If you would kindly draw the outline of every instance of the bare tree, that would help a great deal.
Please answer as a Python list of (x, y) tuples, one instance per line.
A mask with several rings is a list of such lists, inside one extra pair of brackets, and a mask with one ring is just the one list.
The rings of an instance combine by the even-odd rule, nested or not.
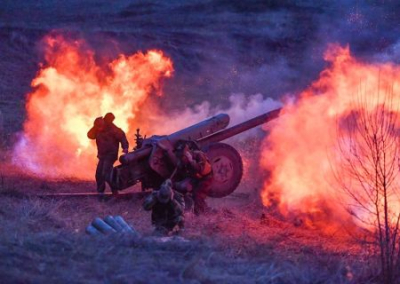
[(360, 90), (353, 102), (352, 112), (337, 122), (338, 144), (339, 155), (336, 157), (339, 165), (335, 172), (341, 187), (350, 198), (352, 202), (348, 207), (352, 214), (373, 231), (380, 258), (382, 281), (386, 283), (394, 283), (395, 279), (399, 277), (400, 259), (399, 232), (400, 210), (399, 147), (399, 115), (397, 103), (394, 99), (393, 85), (382, 90), (378, 89), (375, 94), (370, 94)]

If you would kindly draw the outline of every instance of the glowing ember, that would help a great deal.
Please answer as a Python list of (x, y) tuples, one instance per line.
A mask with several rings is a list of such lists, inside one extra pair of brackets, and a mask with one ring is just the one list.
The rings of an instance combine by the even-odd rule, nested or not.
[[(271, 205), (271, 196), (279, 199), (281, 211), (286, 214), (294, 212), (299, 213), (324, 213), (333, 219), (342, 220), (349, 214), (343, 214), (345, 205), (354, 204), (349, 196), (341, 194), (339, 199), (337, 193), (341, 192), (334, 172), (343, 169), (338, 158), (338, 141), (337, 122), (345, 119), (350, 113), (355, 112), (360, 104), (355, 103), (361, 92), (365, 100), (362, 104), (367, 112), (372, 112), (385, 102), (384, 90), (390, 90), (393, 86), (393, 102), (385, 107), (390, 111), (398, 111), (400, 100), (400, 67), (389, 64), (369, 64), (358, 61), (350, 55), (349, 48), (343, 48), (333, 45), (326, 54), (325, 59), (330, 62), (331, 66), (320, 74), (320, 78), (301, 94), (297, 102), (285, 106), (281, 117), (274, 123), (269, 136), (265, 142), (261, 163), (263, 168), (271, 172), (271, 178), (266, 182), (262, 196), (264, 205)], [(346, 176), (347, 172), (336, 172), (339, 179)]]
[(160, 80), (166, 77), (170, 77), (173, 71), (173, 66), (171, 60), (164, 56), (162, 52), (154, 50), (144, 53), (140, 52), (129, 56), (121, 55), (103, 68), (96, 63), (94, 52), (81, 40), (70, 41), (59, 34), (45, 37), (45, 64), (31, 84), (35, 89), (28, 97), (26, 106), (27, 112), (27, 120), (24, 125), (24, 134), (15, 148), (15, 162), (35, 173), (48, 177), (73, 177), (83, 179), (92, 179), (96, 162), (96, 147), (85, 135), (96, 117), (101, 116), (108, 112), (113, 112), (116, 117), (115, 123), (127, 133), (128, 138), (132, 140), (135, 128), (131, 126), (139, 112), (140, 108), (154, 91), (160, 93)]

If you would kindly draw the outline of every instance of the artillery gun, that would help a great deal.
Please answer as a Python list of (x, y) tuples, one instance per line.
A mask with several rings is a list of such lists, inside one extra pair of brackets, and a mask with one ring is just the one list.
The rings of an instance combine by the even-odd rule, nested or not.
[(113, 190), (122, 190), (141, 182), (143, 190), (151, 188), (158, 188), (165, 179), (170, 177), (175, 168), (172, 164), (163, 145), (173, 149), (175, 144), (180, 140), (184, 140), (195, 141), (200, 148), (207, 156), (213, 168), (214, 180), (208, 196), (218, 198), (224, 197), (230, 194), (236, 189), (240, 182), (243, 174), (243, 165), (241, 157), (237, 150), (229, 144), (220, 142), (224, 140), (239, 134), (245, 131), (270, 121), (278, 117), (281, 109), (276, 109), (229, 128), (227, 128), (230, 119), (227, 114), (219, 114), (206, 120), (166, 136), (159, 136), (155, 135), (149, 138), (143, 138), (139, 137), (139, 133), (136, 134), (137, 140), (141, 144), (136, 146), (134, 151), (121, 156), (119, 160), (121, 164), (113, 168), (110, 185)]

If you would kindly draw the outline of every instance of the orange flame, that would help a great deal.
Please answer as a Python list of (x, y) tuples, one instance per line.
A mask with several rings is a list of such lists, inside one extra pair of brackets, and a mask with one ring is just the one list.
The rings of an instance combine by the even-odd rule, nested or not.
[[(389, 63), (381, 63), (369, 64), (358, 60), (352, 57), (348, 47), (331, 46), (326, 53), (325, 58), (330, 63), (330, 67), (323, 71), (320, 76), (308, 89), (301, 93), (298, 101), (286, 105), (281, 116), (271, 127), (270, 134), (264, 142), (261, 161), (262, 168), (271, 172), (270, 179), (266, 181), (262, 195), (264, 205), (269, 206), (274, 198), (279, 199), (279, 209), (285, 214), (294, 213), (323, 213), (333, 220), (345, 220), (348, 215), (345, 211), (345, 206), (352, 203), (351, 198), (343, 194), (337, 186), (337, 176), (334, 172), (341, 168), (340, 159), (335, 159), (335, 155), (340, 155), (337, 148), (338, 142), (337, 124), (338, 120), (343, 119), (353, 111), (357, 111), (357, 104), (354, 103), (361, 88), (366, 97), (364, 106), (368, 112), (372, 112), (385, 102), (385, 96), (378, 94), (379, 90), (393, 88), (393, 101), (390, 105), (386, 105), (389, 111), (397, 112), (400, 104), (400, 67)], [(339, 177), (346, 176), (346, 172), (338, 172)], [(400, 204), (396, 203), (397, 212)]]
[(94, 53), (83, 40), (69, 40), (60, 35), (51, 35), (44, 38), (45, 54), (45, 63), (32, 83), (34, 90), (28, 97), (26, 105), (27, 119), (24, 125), (24, 132), (23, 136), (15, 148), (15, 162), (35, 173), (47, 177), (72, 177), (82, 179), (93, 179), (96, 162), (96, 149), (94, 143), (89, 140), (86, 135), (96, 117), (102, 116), (108, 112), (113, 112), (116, 117), (115, 123), (127, 133), (128, 139), (133, 136), (134, 129), (132, 125), (142, 106), (154, 91), (160, 93), (160, 80), (172, 76), (173, 68), (172, 61), (160, 51), (152, 50), (145, 53), (139, 52), (129, 56), (121, 55), (104, 67), (100, 66), (96, 62)]

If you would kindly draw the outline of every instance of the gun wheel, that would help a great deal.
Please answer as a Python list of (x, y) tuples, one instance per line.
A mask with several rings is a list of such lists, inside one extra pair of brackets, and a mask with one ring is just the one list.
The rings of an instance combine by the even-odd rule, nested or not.
[(203, 149), (209, 159), (213, 169), (213, 176), (214, 180), (209, 193), (208, 194), (209, 197), (219, 198), (224, 197), (232, 193), (236, 189), (240, 182), (243, 174), (243, 165), (241, 157), (237, 150), (231, 146), (227, 144), (221, 143), (215, 143), (207, 146)]

